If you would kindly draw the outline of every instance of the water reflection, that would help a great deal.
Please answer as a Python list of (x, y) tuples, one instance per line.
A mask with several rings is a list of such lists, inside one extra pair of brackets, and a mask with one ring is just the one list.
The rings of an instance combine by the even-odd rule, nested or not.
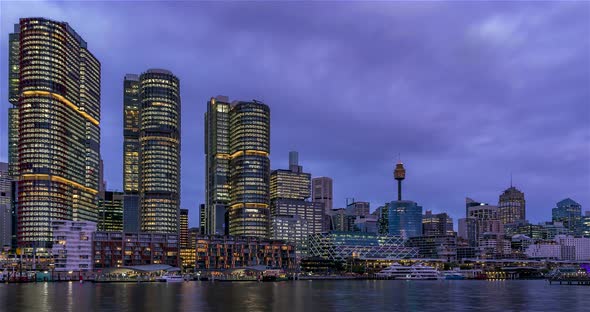
[(259, 283), (244, 282), (240, 283), (218, 282), (95, 284), (89, 283), (80, 284), (76, 282), (24, 284), (0, 284), (0, 311), (151, 311), (155, 310), (174, 311), (361, 311), (470, 311), (474, 309), (489, 311), (582, 311), (589, 289), (585, 286), (550, 286), (544, 281), (299, 281), (297, 282)]

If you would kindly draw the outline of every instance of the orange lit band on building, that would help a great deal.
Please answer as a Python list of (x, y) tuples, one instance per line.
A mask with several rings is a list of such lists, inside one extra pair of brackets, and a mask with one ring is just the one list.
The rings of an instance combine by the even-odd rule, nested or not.
[(97, 126), (99, 125), (99, 121), (94, 118), (85, 112), (80, 108), (73, 103), (62, 96), (58, 94), (49, 92), (47, 91), (26, 91), (22, 92), (23, 97), (24, 96), (51, 96), (56, 99), (65, 104), (69, 107), (73, 109), (78, 113), (84, 117), (86, 119), (92, 123)]

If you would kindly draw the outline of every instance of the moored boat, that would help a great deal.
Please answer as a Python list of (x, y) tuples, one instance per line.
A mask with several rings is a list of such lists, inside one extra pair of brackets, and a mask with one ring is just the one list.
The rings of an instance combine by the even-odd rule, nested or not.
[(377, 277), (390, 279), (405, 280), (436, 280), (440, 278), (438, 270), (432, 267), (419, 264), (414, 265), (410, 266), (406, 266), (396, 263), (376, 274)]

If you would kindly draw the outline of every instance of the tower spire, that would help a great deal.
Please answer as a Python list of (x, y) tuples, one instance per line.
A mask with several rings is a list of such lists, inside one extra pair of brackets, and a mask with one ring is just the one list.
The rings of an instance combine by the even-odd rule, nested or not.
[(400, 158), (394, 169), (394, 177), (396, 181), (397, 179), (398, 185), (398, 201), (402, 201), (402, 181), (403, 179), (404, 181), (406, 172), (402, 162), (401, 163), (401, 158)]

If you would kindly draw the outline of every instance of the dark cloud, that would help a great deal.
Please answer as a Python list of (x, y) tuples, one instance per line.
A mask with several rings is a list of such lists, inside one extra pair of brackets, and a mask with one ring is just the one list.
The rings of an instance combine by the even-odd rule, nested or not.
[[(208, 97), (224, 93), (234, 99), (261, 99), (272, 107), (272, 168), (287, 167), (287, 151), (298, 150), (303, 167), (316, 175), (333, 176), (335, 183), (335, 205), (343, 207), (346, 197), (370, 201), (373, 208), (395, 197), (392, 169), (399, 153), (407, 166), (406, 197), (418, 201), (427, 209), (450, 212), (454, 217), (462, 217), (465, 195), (493, 204), (514, 175), (514, 184), (527, 194), (529, 220), (548, 220), (553, 203), (569, 195), (590, 209), (590, 19), (589, 3), (476, 3), (454, 2), (388, 3), (272, 3), (264, 2), (230, 3), (153, 2), (29, 3), (2, 2), (2, 39), (21, 16), (41, 16), (68, 21), (88, 42), (91, 50), (102, 61), (102, 150), (110, 188), (121, 188), (122, 144), (122, 79), (125, 73), (137, 73), (152, 67), (168, 68), (180, 77), (183, 106), (182, 203), (191, 210), (191, 224), (197, 224), (197, 209), (203, 198), (203, 115)], [(7, 59), (2, 57), (0, 72), (7, 72)], [(6, 94), (6, 75), (1, 76), (1, 91)], [(1, 127), (0, 134), (5, 143), (6, 127)], [(5, 52), (8, 44), (3, 39), (0, 48)], [(4, 142), (1, 157), (6, 159)]]

